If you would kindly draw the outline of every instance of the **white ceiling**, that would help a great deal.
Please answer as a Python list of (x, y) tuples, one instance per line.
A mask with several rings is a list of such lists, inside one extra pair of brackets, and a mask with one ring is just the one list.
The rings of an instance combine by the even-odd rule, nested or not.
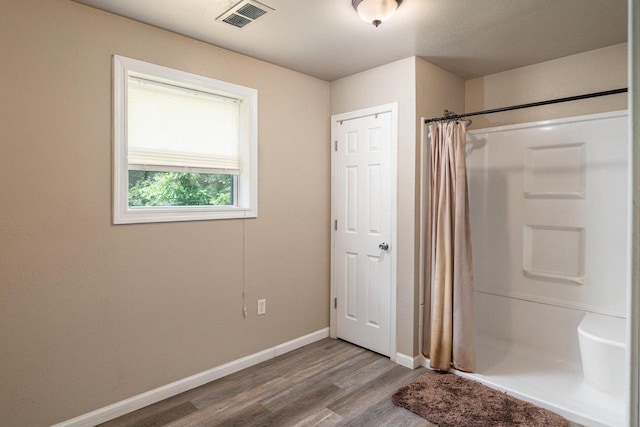
[(394, 17), (377, 28), (360, 20), (351, 5), (351, 0), (261, 0), (276, 9), (240, 30), (214, 19), (239, 0), (73, 0), (178, 33), (329, 81), (409, 56), (419, 56), (465, 78), (472, 78), (562, 57), (627, 41), (627, 0), (404, 0)]

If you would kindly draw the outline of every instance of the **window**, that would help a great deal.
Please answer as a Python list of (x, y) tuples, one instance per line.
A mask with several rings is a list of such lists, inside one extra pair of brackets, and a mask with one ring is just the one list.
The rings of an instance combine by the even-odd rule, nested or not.
[(119, 56), (114, 56), (114, 224), (257, 217), (257, 90)]

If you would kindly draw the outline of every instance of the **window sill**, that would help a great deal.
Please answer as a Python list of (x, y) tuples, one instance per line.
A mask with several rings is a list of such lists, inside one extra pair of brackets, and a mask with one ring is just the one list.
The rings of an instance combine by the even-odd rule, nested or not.
[(195, 207), (154, 207), (128, 208), (123, 212), (118, 212), (113, 220), (114, 224), (125, 224), (167, 222), (198, 221), (209, 220), (252, 218), (257, 218), (257, 210), (232, 206), (228, 207)]

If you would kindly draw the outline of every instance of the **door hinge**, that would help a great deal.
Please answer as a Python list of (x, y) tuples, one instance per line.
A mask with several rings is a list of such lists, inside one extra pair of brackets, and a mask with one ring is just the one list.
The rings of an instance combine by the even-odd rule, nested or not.
[(338, 231), (337, 230), (337, 227), (338, 223), (337, 219), (335, 220), (334, 221), (334, 230)]
[(334, 141), (334, 151), (338, 151), (337, 144), (338, 146), (338, 141), (336, 141), (338, 140)]
[(334, 298), (334, 309), (337, 309), (337, 298)]

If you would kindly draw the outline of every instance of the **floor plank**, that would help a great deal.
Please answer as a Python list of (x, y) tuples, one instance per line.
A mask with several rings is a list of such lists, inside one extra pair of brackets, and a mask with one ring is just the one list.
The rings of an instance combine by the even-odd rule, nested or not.
[(389, 397), (402, 385), (425, 372), (424, 368), (411, 370), (395, 364), (385, 357), (339, 340), (325, 339), (281, 356), (105, 423), (100, 427), (136, 427), (265, 426), (317, 427), (336, 426), (430, 426), (423, 418), (392, 404)]
[(346, 395), (341, 398), (336, 400), (328, 405), (329, 409), (341, 416), (346, 420), (357, 418), (363, 413), (378, 405), (382, 400), (390, 400), (391, 395), (400, 387), (409, 382), (426, 371), (424, 369), (410, 370), (401, 366), (397, 365), (368, 383), (363, 384), (352, 390)]
[(336, 414), (332, 411), (326, 408), (322, 408), (320, 411), (311, 414), (305, 418), (298, 422), (292, 425), (292, 427), (314, 427), (333, 426), (337, 425), (341, 420), (342, 422), (342, 417)]

